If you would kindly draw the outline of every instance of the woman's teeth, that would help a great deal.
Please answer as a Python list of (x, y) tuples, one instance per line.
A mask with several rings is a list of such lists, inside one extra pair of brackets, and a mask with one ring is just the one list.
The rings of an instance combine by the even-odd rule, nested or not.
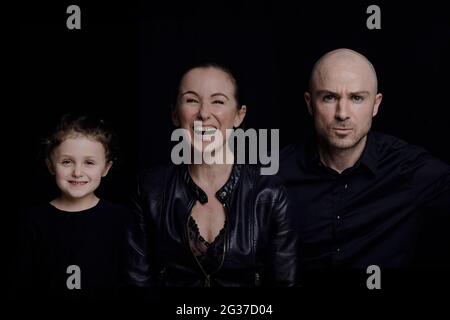
[(194, 130), (195, 134), (202, 135), (213, 135), (216, 131), (218, 129), (214, 128), (210, 128), (198, 127), (194, 127)]

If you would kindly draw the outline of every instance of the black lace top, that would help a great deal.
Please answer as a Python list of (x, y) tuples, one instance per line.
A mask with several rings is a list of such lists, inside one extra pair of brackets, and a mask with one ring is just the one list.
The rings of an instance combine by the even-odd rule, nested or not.
[(224, 226), (216, 237), (211, 243), (205, 240), (200, 234), (198, 226), (196, 222), (192, 216), (189, 217), (188, 229), (189, 243), (193, 253), (207, 274), (211, 274), (219, 269), (221, 265), (223, 257), (224, 249), (225, 232), (227, 223), (225, 222)]

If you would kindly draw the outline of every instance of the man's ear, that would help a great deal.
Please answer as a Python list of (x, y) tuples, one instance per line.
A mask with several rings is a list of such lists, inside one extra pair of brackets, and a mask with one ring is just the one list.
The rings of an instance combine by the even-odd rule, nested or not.
[(177, 127), (181, 126), (180, 125), (180, 124), (176, 110), (173, 109), (171, 116), (173, 125)]
[(47, 158), (46, 160), (45, 158), (45, 162), (48, 169), (51, 175), (55, 175), (55, 172), (53, 164), (51, 160)]
[(102, 174), (102, 177), (105, 177), (108, 173), (113, 164), (113, 161), (108, 161), (106, 164), (105, 168)]
[(375, 98), (375, 102), (373, 110), (373, 116), (374, 118), (377, 114), (379, 109), (380, 103), (381, 105), (382, 97), (383, 97), (381, 93), (378, 93)]
[(235, 118), (233, 126), (236, 128), (238, 128), (242, 123), (246, 115), (246, 111), (247, 111), (246, 105), (242, 105), (237, 114)]
[(310, 115), (313, 115), (313, 113), (311, 101), (311, 94), (309, 92), (305, 92), (304, 94), (304, 98), (307, 105), (308, 111)]

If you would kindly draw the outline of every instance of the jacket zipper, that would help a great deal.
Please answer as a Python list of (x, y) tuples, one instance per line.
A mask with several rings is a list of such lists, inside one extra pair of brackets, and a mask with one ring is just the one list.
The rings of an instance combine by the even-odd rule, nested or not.
[(255, 275), (255, 285), (256, 287), (260, 286), (260, 276), (259, 272), (256, 272)]
[(189, 240), (189, 236), (188, 232), (189, 228), (189, 218), (191, 217), (191, 213), (193, 206), (195, 202), (191, 200), (188, 207), (188, 212), (187, 216), (185, 232), (185, 236), (187, 240), (188, 243), (187, 244), (195, 260), (202, 272), (205, 277), (205, 287), (210, 287), (210, 275), (207, 274), (195, 255), (190, 245)]
[[(198, 265), (202, 272), (205, 277), (205, 287), (210, 287), (211, 283), (210, 279), (211, 275), (219, 271), (223, 265), (225, 258), (225, 254), (227, 250), (228, 236), (228, 226), (226, 227), (225, 232), (224, 243), (224, 247), (222, 255), (222, 259), (220, 264), (218, 268), (213, 272), (211, 274), (207, 274), (198, 259), (195, 255), (189, 243), (189, 237), (188, 233), (189, 225), (189, 219), (191, 216), (191, 212), (195, 201), (191, 201), (189, 204), (188, 208), (188, 212), (186, 224), (185, 234), (188, 241), (188, 245), (193, 256)], [(223, 204), (225, 211), (226, 221), (227, 225), (229, 223), (228, 216), (228, 209), (226, 205), (226, 203)]]
[(225, 202), (223, 205), (224, 207), (226, 223), (225, 230), (224, 242), (224, 246), (222, 255), (222, 259), (220, 264), (216, 271), (212, 272), (214, 273), (218, 272), (222, 267), (224, 263), (225, 257), (227, 251), (228, 243), (228, 231), (229, 227), (228, 227), (230, 222), (229, 221), (228, 207)]

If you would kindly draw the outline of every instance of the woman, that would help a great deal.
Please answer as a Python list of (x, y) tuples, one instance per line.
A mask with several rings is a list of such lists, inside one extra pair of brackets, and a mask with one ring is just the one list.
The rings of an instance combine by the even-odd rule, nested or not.
[[(200, 161), (147, 171), (139, 177), (138, 191), (134, 201), (137, 227), (129, 232), (128, 239), (133, 251), (128, 272), (130, 283), (137, 286), (225, 286), (231, 287), (272, 286), (294, 286), (296, 278), (295, 238), (288, 223), (286, 215), (286, 192), (275, 177), (261, 176), (258, 168), (233, 163), (233, 154), (228, 146), (229, 130), (240, 126), (246, 114), (246, 105), (240, 105), (236, 80), (232, 73), (224, 67), (214, 64), (204, 64), (189, 69), (181, 78), (173, 114), (173, 123), (184, 130), (192, 143), (192, 161), (196, 152), (203, 156)], [(217, 159), (227, 159), (227, 161), (205, 161), (207, 151)]]

